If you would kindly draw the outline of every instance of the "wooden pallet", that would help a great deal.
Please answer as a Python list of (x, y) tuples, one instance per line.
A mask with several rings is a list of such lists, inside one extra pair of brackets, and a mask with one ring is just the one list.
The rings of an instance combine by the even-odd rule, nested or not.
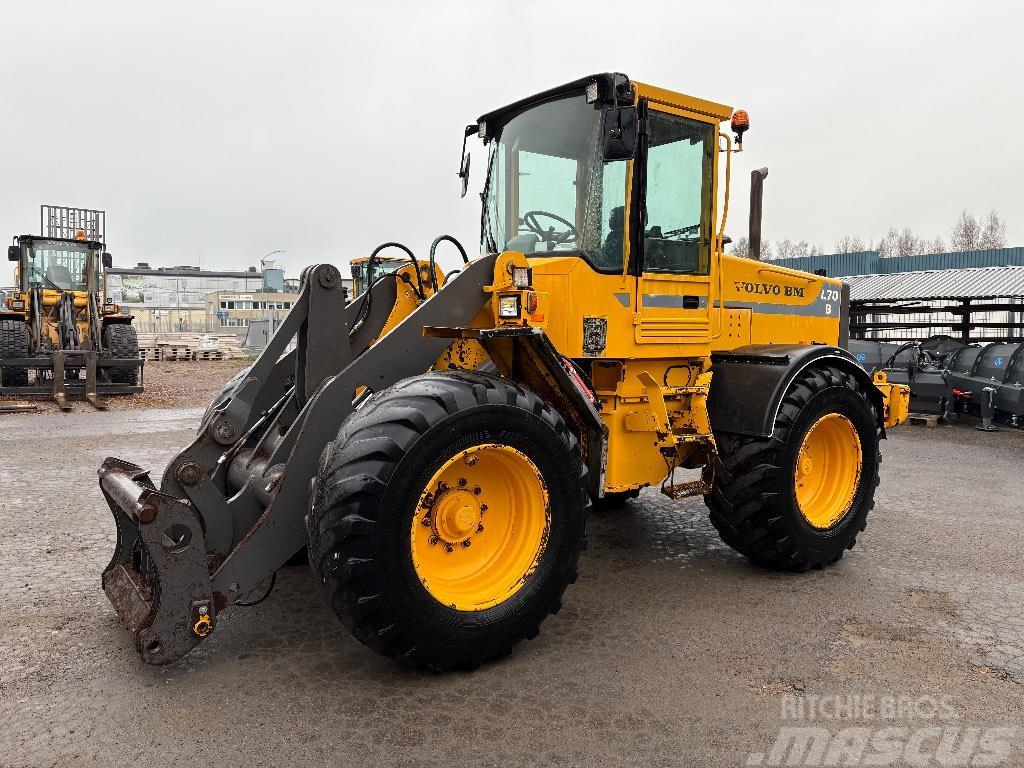
[(160, 346), (160, 359), (163, 361), (190, 361), (194, 359), (194, 351), (191, 347), (167, 346)]
[(942, 419), (941, 415), (937, 414), (911, 413), (908, 416), (908, 423), (917, 424), (922, 424), (928, 428), (935, 428), (941, 423)]

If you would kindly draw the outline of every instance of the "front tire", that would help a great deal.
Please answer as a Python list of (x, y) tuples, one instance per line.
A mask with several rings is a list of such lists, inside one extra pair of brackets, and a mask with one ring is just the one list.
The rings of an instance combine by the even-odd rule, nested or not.
[(509, 654), (518, 641), (535, 636), (542, 620), (559, 609), (564, 588), (575, 580), (589, 502), (578, 442), (558, 413), (533, 393), (500, 377), (476, 372), (444, 371), (412, 377), (377, 395), (347, 420), (322, 456), (307, 520), (310, 562), (324, 584), (336, 613), (359, 640), (382, 654), (433, 670), (469, 669)]
[[(29, 337), (27, 327), (23, 320), (1, 320), (0, 325), (0, 363), (5, 358), (29, 358)], [(27, 386), (29, 382), (29, 369), (17, 367), (2, 367), (2, 382), (4, 387), (20, 387)]]
[(780, 569), (801, 571), (834, 563), (855, 545), (857, 534), (865, 529), (867, 515), (874, 505), (874, 493), (878, 483), (880, 425), (865, 385), (850, 373), (828, 364), (799, 373), (785, 394), (770, 438), (757, 438), (732, 434), (715, 434), (718, 447), (714, 488), (705, 499), (711, 520), (724, 542), (757, 563)]
[[(139, 357), (137, 331), (132, 325), (118, 323), (108, 325), (103, 330), (105, 357), (117, 359), (135, 359)], [(134, 386), (138, 384), (139, 368), (110, 368), (106, 370), (109, 382)]]

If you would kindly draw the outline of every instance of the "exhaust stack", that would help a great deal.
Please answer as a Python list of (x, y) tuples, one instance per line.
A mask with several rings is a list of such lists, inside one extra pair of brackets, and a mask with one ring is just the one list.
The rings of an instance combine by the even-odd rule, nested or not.
[(762, 211), (763, 183), (768, 174), (768, 169), (764, 167), (751, 171), (751, 179), (748, 232), (749, 250), (749, 258), (760, 261), (761, 245), (761, 231)]

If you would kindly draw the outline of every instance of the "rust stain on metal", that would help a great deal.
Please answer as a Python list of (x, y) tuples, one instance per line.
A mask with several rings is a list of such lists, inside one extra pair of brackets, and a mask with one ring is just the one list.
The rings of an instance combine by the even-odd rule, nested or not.
[(121, 564), (104, 575), (103, 588), (123, 625), (132, 633), (136, 633), (146, 624), (152, 612), (151, 595), (136, 572)]

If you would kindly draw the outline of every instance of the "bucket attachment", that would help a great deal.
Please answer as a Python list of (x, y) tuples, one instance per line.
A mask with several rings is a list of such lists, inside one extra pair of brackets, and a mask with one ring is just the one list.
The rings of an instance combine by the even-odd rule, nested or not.
[(143, 468), (115, 458), (108, 458), (99, 469), (100, 486), (114, 516), (117, 530), (117, 542), (114, 556), (102, 575), (102, 586), (123, 624), (132, 634), (138, 651), (148, 664), (167, 664), (181, 657), (213, 629), (216, 613), (210, 582), (203, 528), (199, 517), (190, 503), (157, 491)]

